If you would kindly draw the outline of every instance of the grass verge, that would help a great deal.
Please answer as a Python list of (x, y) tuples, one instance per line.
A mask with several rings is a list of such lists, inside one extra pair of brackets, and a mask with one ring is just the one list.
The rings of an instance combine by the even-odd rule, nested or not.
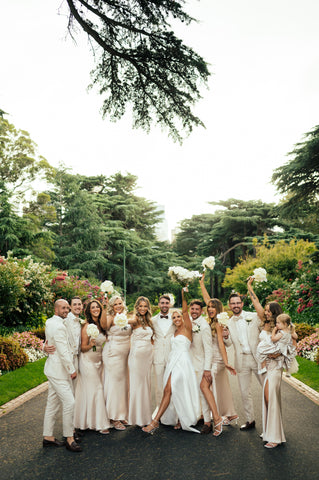
[(43, 372), (45, 362), (46, 358), (43, 358), (35, 362), (26, 364), (26, 365), (16, 370), (12, 371), (0, 376), (0, 405), (2, 405), (31, 389), (46, 381), (47, 379)]
[(316, 363), (302, 357), (297, 356), (296, 358), (299, 366), (299, 369), (297, 373), (292, 375), (295, 378), (299, 380), (318, 392), (319, 392), (319, 367)]

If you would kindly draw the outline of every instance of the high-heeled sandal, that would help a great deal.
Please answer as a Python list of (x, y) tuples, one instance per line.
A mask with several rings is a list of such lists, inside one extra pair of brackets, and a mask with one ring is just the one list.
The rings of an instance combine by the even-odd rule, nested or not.
[[(159, 428), (159, 422), (156, 420), (152, 420), (152, 421), (148, 426), (144, 427), (142, 427), (142, 431), (149, 434), (153, 434), (155, 431), (155, 430)], [(149, 431), (148, 428), (151, 427), (151, 428)]]
[(238, 415), (230, 419), (230, 418), (226, 416), (222, 417), (223, 419), (223, 426), (227, 426), (231, 425), (231, 424), (234, 420), (236, 424), (237, 425), (239, 417)]
[[(214, 427), (213, 436), (216, 437), (220, 436), (222, 432), (223, 428), (222, 429), (223, 425), (223, 418), (220, 419), (222, 420), (218, 423), (213, 425), (215, 426)], [(220, 427), (220, 429), (217, 428)]]
[(126, 428), (120, 420), (116, 421), (113, 421), (111, 422), (113, 427), (116, 429), (114, 430), (122, 431), (126, 429)]
[(279, 445), (278, 443), (268, 442), (268, 443), (264, 445), (264, 447), (270, 449), (275, 448)]

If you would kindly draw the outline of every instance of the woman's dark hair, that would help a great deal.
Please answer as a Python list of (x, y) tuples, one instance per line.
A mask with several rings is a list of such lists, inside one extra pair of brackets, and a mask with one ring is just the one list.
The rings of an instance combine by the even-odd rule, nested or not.
[(99, 306), (100, 310), (100, 313), (98, 317), (98, 322), (99, 330), (104, 333), (105, 333), (105, 331), (102, 327), (100, 323), (100, 321), (102, 314), (103, 309), (102, 305), (99, 301), (95, 299), (91, 299), (86, 305), (85, 307), (84, 314), (88, 323), (95, 324), (95, 323), (92, 317), (90, 309), (92, 304), (95, 303)]

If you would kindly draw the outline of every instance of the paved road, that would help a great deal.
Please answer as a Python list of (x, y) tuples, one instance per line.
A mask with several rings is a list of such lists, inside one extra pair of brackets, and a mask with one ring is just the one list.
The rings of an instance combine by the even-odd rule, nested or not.
[[(0, 418), (0, 480), (28, 480), (32, 479), (51, 480), (104, 480), (210, 480), (214, 478), (222, 480), (315, 480), (319, 478), (319, 455), (318, 444), (319, 422), (319, 407), (283, 381), (282, 393), (284, 425), (287, 441), (286, 445), (272, 450), (265, 449), (259, 436), (261, 424), (261, 388), (255, 380), (253, 386), (256, 411), (257, 429), (247, 432), (240, 432), (239, 426), (225, 427), (222, 435), (216, 439), (211, 435), (199, 435), (192, 433), (174, 430), (170, 427), (161, 426), (153, 436), (146, 435), (138, 427), (130, 427), (124, 432), (112, 431), (110, 435), (104, 436), (94, 432), (88, 432), (82, 442), (83, 452), (75, 455), (64, 448), (50, 449), (42, 449), (42, 424), (46, 398), (46, 393), (41, 394)], [(236, 405), (243, 422), (244, 418), (236, 378), (231, 380)], [(59, 420), (56, 431), (56, 436), (61, 439), (61, 423)]]

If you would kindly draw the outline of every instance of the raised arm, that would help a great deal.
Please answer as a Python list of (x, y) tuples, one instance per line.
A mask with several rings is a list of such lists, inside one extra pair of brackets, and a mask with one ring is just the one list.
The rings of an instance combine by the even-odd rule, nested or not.
[(202, 276), (199, 281), (200, 286), (203, 298), (206, 305), (207, 305), (211, 298), (210, 297), (204, 283), (205, 277), (205, 273), (203, 273)]
[(264, 317), (264, 309), (261, 305), (253, 289), (252, 284), (254, 277), (250, 276), (248, 279), (247, 284), (248, 292), (254, 307), (257, 313), (258, 317), (262, 320)]
[(188, 311), (188, 307), (186, 299), (184, 293), (184, 288), (186, 289), (185, 291), (188, 291), (186, 286), (183, 288), (182, 289), (182, 313), (185, 327), (188, 331), (192, 332), (192, 324), (189, 315)]

